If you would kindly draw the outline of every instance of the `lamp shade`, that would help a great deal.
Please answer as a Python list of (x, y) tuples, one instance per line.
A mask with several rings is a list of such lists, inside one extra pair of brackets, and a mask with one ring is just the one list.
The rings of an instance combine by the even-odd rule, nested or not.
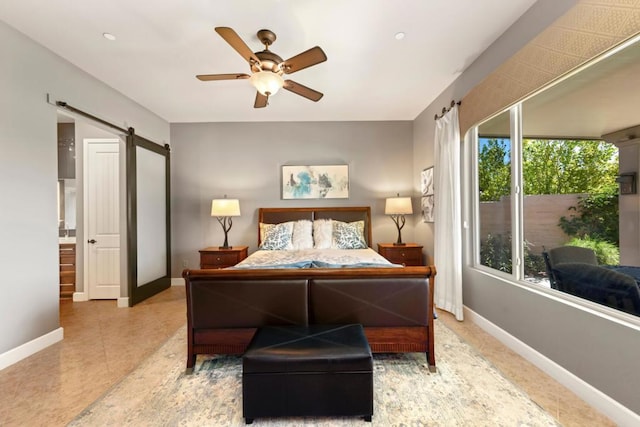
[(267, 96), (271, 96), (277, 93), (280, 88), (284, 86), (284, 81), (282, 77), (278, 74), (274, 72), (268, 71), (259, 71), (261, 72), (256, 72), (251, 75), (250, 81), (255, 88), (263, 95)]
[(240, 216), (239, 199), (224, 199), (216, 199), (212, 200), (211, 211), (211, 216), (220, 217), (225, 217)]
[(411, 214), (413, 213), (412, 208), (411, 197), (393, 197), (386, 199), (385, 210), (385, 215), (400, 215)]

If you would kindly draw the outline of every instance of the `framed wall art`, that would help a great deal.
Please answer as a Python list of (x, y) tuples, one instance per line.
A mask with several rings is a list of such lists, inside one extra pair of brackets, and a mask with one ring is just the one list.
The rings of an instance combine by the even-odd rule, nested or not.
[(434, 178), (433, 174), (434, 170), (433, 166), (423, 170), (421, 173), (421, 191), (422, 195), (421, 200), (421, 210), (423, 222), (434, 222)]
[(434, 214), (433, 210), (434, 206), (434, 195), (429, 195), (421, 197), (421, 209), (423, 222), (434, 222)]
[(302, 166), (282, 166), (282, 199), (324, 199), (349, 198), (349, 176), (348, 165), (304, 165)]
[(421, 173), (421, 186), (422, 196), (433, 195), (434, 193), (434, 183), (433, 170), (433, 166), (423, 170)]

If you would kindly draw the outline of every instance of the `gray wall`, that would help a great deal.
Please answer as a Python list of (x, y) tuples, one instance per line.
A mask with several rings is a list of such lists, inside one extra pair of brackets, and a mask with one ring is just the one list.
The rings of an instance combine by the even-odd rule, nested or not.
[[(637, 329), (622, 322), (613, 321), (552, 297), (553, 293), (537, 292), (505, 281), (472, 269), (470, 265), (472, 255), (470, 245), (471, 231), (466, 232), (463, 274), (463, 299), (466, 306), (526, 344), (636, 413), (640, 413), (637, 386), (640, 382), (640, 373), (637, 360), (640, 353), (640, 334)], [(575, 1), (539, 1), (493, 45), (477, 60), (414, 121), (414, 167), (416, 171), (433, 164), (433, 138), (435, 130), (433, 116), (454, 99), (459, 100), (497, 66), (515, 53), (533, 37), (574, 5)], [(415, 239), (429, 248), (433, 248), (433, 224), (419, 224), (415, 228)], [(414, 191), (419, 191), (419, 182), (414, 175)], [(464, 206), (470, 197), (463, 192), (462, 197)]]
[[(412, 187), (412, 122), (283, 122), (279, 123), (229, 123), (171, 124), (172, 152), (171, 156), (173, 277), (180, 277), (184, 261), (189, 268), (198, 268), (199, 260), (198, 250), (208, 246), (220, 246), (224, 239), (222, 230), (216, 219), (210, 216), (210, 205), (213, 198), (227, 197), (240, 199), (241, 216), (235, 219), (228, 238), (231, 245), (248, 245), (251, 251), (257, 248), (257, 211), (258, 207), (298, 206), (372, 206), (373, 243), (395, 241), (397, 237), (395, 225), (384, 213), (384, 198), (398, 194), (409, 195)], [(318, 200), (281, 200), (281, 165), (349, 164), (350, 193), (348, 199)], [(403, 241), (413, 241), (413, 226), (408, 224), (403, 230)], [(414, 201), (414, 212), (418, 212), (419, 208)]]
[(139, 134), (159, 142), (169, 142), (169, 126), (167, 122), (67, 62), (0, 21), (0, 51), (3, 55), (0, 70), (0, 151), (0, 221), (3, 225), (0, 232), (0, 266), (3, 273), (2, 297), (0, 301), (0, 360), (6, 352), (59, 329), (58, 234), (56, 196), (57, 168), (57, 108), (45, 102), (47, 93), (72, 105), (124, 127), (135, 126)]

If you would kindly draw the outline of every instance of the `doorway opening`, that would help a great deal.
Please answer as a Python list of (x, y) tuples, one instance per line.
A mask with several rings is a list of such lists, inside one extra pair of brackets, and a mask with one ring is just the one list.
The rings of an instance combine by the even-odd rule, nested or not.
[(119, 306), (128, 306), (126, 296), (126, 236), (126, 227), (124, 195), (124, 137), (74, 116), (58, 112), (58, 221), (59, 227), (61, 300), (84, 301), (91, 299), (115, 299)]

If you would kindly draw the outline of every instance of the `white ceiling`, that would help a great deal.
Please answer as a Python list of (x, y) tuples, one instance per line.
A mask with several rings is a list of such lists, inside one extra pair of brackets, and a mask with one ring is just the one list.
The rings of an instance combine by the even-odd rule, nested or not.
[[(484, 50), (533, 4), (535, 0), (263, 0), (47, 0), (1, 0), (0, 19), (170, 122), (263, 121), (413, 120)], [(328, 61), (289, 76), (293, 80), (325, 94), (318, 104), (284, 90), (273, 96), (267, 109), (253, 109), (255, 91), (247, 80), (202, 82), (195, 78), (195, 74), (249, 73), (249, 65), (213, 29), (217, 26), (231, 26), (253, 51), (264, 49), (255, 35), (262, 27), (274, 31), (278, 37), (271, 50), (286, 59), (317, 45), (325, 51)], [(110, 42), (101, 36), (104, 31), (114, 34), (118, 39)], [(402, 40), (395, 40), (394, 35), (402, 30), (407, 36)]]

